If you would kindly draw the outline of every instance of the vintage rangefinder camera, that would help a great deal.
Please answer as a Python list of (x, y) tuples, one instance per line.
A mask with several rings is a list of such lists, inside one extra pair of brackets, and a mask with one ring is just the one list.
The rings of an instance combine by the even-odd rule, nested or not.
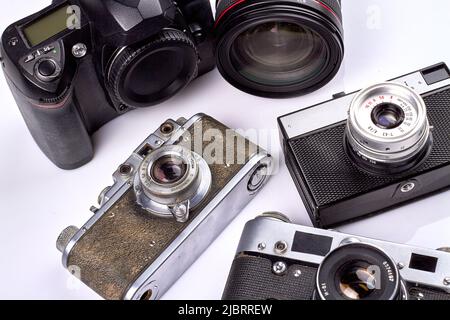
[(316, 227), (328, 227), (396, 206), (440, 190), (450, 186), (450, 74), (447, 66), (441, 63), (407, 75), (388, 82), (375, 85), (356, 93), (338, 95), (332, 100), (279, 118), (279, 123), (286, 162), (312, 220)]
[(63, 254), (63, 265), (105, 299), (159, 299), (166, 291), (200, 255), (264, 185), (270, 174), (272, 160), (269, 154), (234, 131), (208, 116), (200, 114), (190, 119), (168, 120), (155, 133), (148, 137), (114, 174), (114, 185), (104, 190), (99, 197), (100, 209), (93, 208), (95, 215), (79, 230), (72, 226), (64, 230), (57, 241), (57, 247)]
[(342, 300), (450, 300), (450, 249), (431, 250), (349, 235), (333, 231), (328, 231), (290, 224), (286, 217), (278, 213), (267, 213), (262, 216), (248, 222), (244, 230), (223, 296), (226, 300)]
[(4, 73), (29, 130), (44, 153), (59, 167), (65, 169), (74, 169), (90, 161), (93, 156), (93, 147), (89, 136), (102, 125), (130, 109), (150, 106), (161, 102), (177, 93), (196, 77), (214, 68), (214, 51), (208, 35), (214, 23), (209, 0), (101, 0), (59, 0), (43, 10), (8, 27), (2, 36), (1, 47), (1, 57)]

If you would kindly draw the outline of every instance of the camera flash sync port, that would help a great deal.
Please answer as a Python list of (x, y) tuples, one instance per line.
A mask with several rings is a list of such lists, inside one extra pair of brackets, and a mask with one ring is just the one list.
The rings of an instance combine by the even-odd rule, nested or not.
[(275, 252), (279, 254), (282, 254), (286, 252), (288, 248), (288, 244), (284, 241), (279, 241), (275, 244), (274, 248)]

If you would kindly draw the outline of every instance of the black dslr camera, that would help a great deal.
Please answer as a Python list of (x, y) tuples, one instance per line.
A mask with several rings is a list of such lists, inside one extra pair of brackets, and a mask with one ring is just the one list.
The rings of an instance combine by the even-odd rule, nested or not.
[(450, 300), (450, 249), (431, 250), (349, 235), (337, 232), (311, 228), (287, 223), (289, 219), (278, 213), (268, 213), (247, 223), (243, 233), (235, 259), (233, 263), (223, 297), (227, 300), (410, 300)]
[(440, 190), (450, 186), (450, 73), (447, 66), (442, 63), (401, 77), (386, 83), (378, 84), (358, 92), (347, 95), (337, 95), (333, 100), (278, 118), (286, 161), (292, 175), (314, 225), (325, 228), (370, 214), (379, 212)]
[(54, 1), (52, 5), (39, 12), (8, 27), (2, 36), (1, 47), (1, 59), (5, 75), (29, 129), (43, 152), (61, 169), (74, 169), (92, 160), (94, 150), (89, 136), (107, 122), (130, 109), (150, 106), (164, 101), (182, 89), (196, 77), (214, 68), (214, 55), (211, 40), (207, 38), (214, 24), (211, 8), (208, 0), (74, 0)]

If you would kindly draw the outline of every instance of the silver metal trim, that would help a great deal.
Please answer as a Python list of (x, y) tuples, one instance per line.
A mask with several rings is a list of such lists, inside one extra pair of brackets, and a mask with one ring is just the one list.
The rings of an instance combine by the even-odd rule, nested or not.
[[(431, 129), (428, 121), (426, 105), (421, 96), (411, 89), (402, 84), (394, 83), (381, 83), (369, 87), (360, 91), (354, 98), (351, 104), (347, 122), (346, 133), (349, 142), (353, 149), (363, 157), (375, 163), (379, 162), (390, 163), (402, 162), (412, 158), (422, 151), (427, 145), (430, 139)], [(384, 129), (377, 127), (372, 118), (372, 112), (376, 106), (381, 105), (387, 103), (391, 103), (401, 107), (405, 114), (405, 119), (401, 125), (393, 129)]]
[[(306, 109), (300, 110), (294, 113), (283, 116), (280, 119), (281, 126), (285, 131), (288, 139), (295, 138), (331, 125), (346, 121), (348, 118), (348, 111), (352, 101), (359, 91)], [(450, 86), (450, 79), (438, 82), (428, 86), (420, 71), (408, 75), (400, 77), (390, 82), (402, 84), (416, 91), (418, 94), (423, 95), (429, 92), (436, 90), (446, 86)]]
[[(274, 253), (271, 249), (277, 241), (286, 241), (291, 249), (296, 231), (329, 237), (333, 239), (331, 247), (331, 251), (341, 246), (344, 241), (349, 238), (358, 239), (360, 242), (378, 247), (392, 258), (394, 262), (403, 264), (405, 267), (399, 271), (402, 279), (408, 283), (432, 287), (450, 293), (450, 287), (444, 285), (443, 279), (450, 277), (450, 254), (446, 252), (400, 244), (362, 237), (331, 231), (290, 224), (263, 217), (259, 217), (248, 222), (245, 227), (237, 250), (237, 254), (244, 252), (252, 252), (256, 254), (265, 254), (273, 256), (274, 260), (278, 259), (291, 259), (297, 261), (306, 261), (313, 264), (320, 265), (325, 257), (302, 253), (294, 252), (290, 250), (282, 255)], [(426, 256), (434, 257), (438, 259), (438, 264), (434, 273), (417, 270), (408, 267), (413, 253)], [(263, 241), (267, 247), (262, 251), (259, 246)]]
[[(137, 279), (130, 287), (124, 298), (126, 300), (139, 300), (149, 283), (157, 283), (160, 294), (164, 294), (171, 286), (201, 254), (224, 229), (250, 201), (256, 195), (248, 193), (247, 186), (248, 182), (251, 176), (261, 163), (266, 163), (270, 168), (271, 158), (266, 152), (254, 155), (249, 161), (231, 180), (203, 210), (191, 221), (187, 227), (169, 246)], [(231, 202), (234, 206), (229, 206)]]

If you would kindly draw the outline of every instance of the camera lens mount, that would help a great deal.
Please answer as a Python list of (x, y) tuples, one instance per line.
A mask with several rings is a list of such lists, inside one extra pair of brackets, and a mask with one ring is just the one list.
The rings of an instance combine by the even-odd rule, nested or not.
[(195, 153), (183, 147), (176, 145), (164, 146), (150, 153), (143, 161), (134, 179), (134, 190), (136, 194), (138, 204), (147, 211), (159, 217), (168, 217), (188, 215), (190, 210), (198, 206), (210, 190), (212, 180), (212, 176), (208, 165), (205, 160)]
[(396, 300), (403, 299), (406, 293), (403, 282), (396, 264), (385, 252), (375, 246), (362, 243), (351, 243), (340, 247), (333, 251), (324, 259), (317, 272), (316, 285), (316, 298), (323, 300)]
[(367, 171), (377, 174), (397, 174), (412, 169), (421, 163), (429, 153), (432, 145), (432, 139), (431, 128), (427, 116), (427, 111), (425, 103), (421, 96), (411, 89), (403, 85), (395, 83), (382, 83), (370, 87), (359, 92), (352, 101), (350, 108), (346, 131), (346, 145), (349, 155), (354, 162)]
[(140, 43), (130, 47), (125, 47), (118, 51), (112, 59), (109, 65), (109, 71), (107, 75), (107, 83), (115, 99), (124, 105), (133, 108), (148, 107), (163, 102), (177, 93), (190, 83), (198, 74), (198, 53), (192, 39), (180, 30), (171, 29), (162, 31), (155, 37), (144, 43)]
[(216, 55), (217, 65), (224, 78), (237, 88), (252, 94), (270, 97), (284, 97), (305, 94), (321, 87), (330, 81), (338, 71), (343, 57), (343, 33), (340, 1), (336, 0), (315, 1), (309, 0), (300, 2), (296, 1), (286, 1), (280, 2), (255, 0), (241, 1), (219, 0), (217, 8), (216, 34), (218, 41)]

